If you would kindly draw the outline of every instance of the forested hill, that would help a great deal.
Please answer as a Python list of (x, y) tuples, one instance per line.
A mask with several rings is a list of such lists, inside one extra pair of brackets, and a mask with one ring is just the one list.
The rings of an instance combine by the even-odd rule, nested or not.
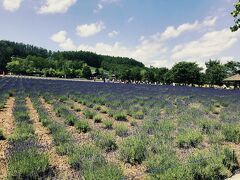
[(83, 62), (90, 66), (98, 68), (102, 68), (107, 70), (123, 68), (130, 67), (128, 68), (137, 67), (144, 67), (144, 64), (133, 59), (121, 57), (115, 57), (99, 55), (95, 53), (82, 51), (77, 51), (53, 52), (43, 48), (21, 43), (6, 41), (1, 40), (3, 41), (0, 41), (0, 70), (5, 71), (7, 70), (6, 66), (8, 62), (10, 62), (12, 58), (12, 57), (23, 58), (27, 58), (27, 56), (35, 56), (51, 60), (59, 60), (74, 61), (74, 63), (83, 63)]
[(7, 63), (11, 61), (11, 57), (15, 57), (24, 58), (28, 56), (29, 55), (39, 56), (45, 58), (49, 57), (51, 53), (51, 51), (46, 50), (48, 49), (41, 48), (31, 45), (20, 43), (0, 40), (0, 70), (6, 70), (6, 67)]

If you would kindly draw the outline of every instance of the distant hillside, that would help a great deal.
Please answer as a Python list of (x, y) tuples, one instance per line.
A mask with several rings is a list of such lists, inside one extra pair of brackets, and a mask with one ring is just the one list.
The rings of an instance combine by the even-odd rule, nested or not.
[(109, 71), (111, 70), (114, 71), (114, 69), (120, 69), (137, 67), (138, 68), (145, 68), (144, 64), (133, 59), (128, 58), (124, 57), (113, 57), (109, 56), (99, 55), (95, 53), (82, 51), (75, 51), (53, 52), (43, 48), (21, 43), (14, 42), (8, 41), (2, 41), (4, 40), (0, 41), (0, 70), (5, 71), (6, 71), (6, 66), (8, 62), (10, 62), (12, 57), (25, 58), (28, 56), (35, 56), (47, 59), (46, 58), (54, 60), (60, 60), (58, 59), (68, 60), (81, 63), (83, 62), (90, 66), (97, 68), (102, 68)]

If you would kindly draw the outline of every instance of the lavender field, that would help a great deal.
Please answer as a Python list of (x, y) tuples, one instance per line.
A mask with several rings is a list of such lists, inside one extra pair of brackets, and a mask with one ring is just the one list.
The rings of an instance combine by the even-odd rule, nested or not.
[(1, 77), (0, 82), (0, 151), (0, 179), (43, 179), (47, 178), (54, 179), (98, 179), (102, 180), (109, 179), (165, 179), (169, 180), (174, 179), (225, 179), (232, 176), (240, 169), (240, 90), (219, 90), (208, 88), (196, 88), (181, 86), (166, 86), (83, 82), (44, 80), (40, 79), (8, 78)]

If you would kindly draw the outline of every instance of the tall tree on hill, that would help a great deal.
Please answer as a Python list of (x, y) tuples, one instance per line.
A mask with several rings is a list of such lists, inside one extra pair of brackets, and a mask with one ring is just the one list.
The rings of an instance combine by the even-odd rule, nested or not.
[(136, 81), (141, 81), (142, 77), (141, 76), (141, 69), (137, 67), (136, 68), (132, 68), (130, 74), (130, 79)]
[(92, 74), (91, 70), (89, 66), (84, 66), (82, 72), (83, 79), (84, 78), (89, 79), (92, 75)]
[(231, 26), (231, 30), (234, 32), (237, 31), (240, 27), (240, 0), (237, 0), (239, 1), (235, 3), (234, 6), (235, 6), (235, 10), (231, 13), (234, 18), (235, 24), (232, 28)]

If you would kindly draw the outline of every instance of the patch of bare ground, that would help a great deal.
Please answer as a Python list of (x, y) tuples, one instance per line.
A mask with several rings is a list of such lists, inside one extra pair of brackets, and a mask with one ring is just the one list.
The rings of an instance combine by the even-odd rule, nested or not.
[[(15, 100), (16, 99), (12, 97), (8, 99), (5, 106), (0, 112), (0, 127), (3, 131), (3, 133), (4, 137), (8, 137), (13, 131), (14, 127), (13, 112), (13, 108)], [(9, 147), (7, 140), (0, 140), (0, 179), (6, 179), (7, 177), (7, 158), (5, 153), (6, 151)]]
[(54, 109), (52, 105), (47, 103), (43, 98), (40, 98), (40, 101), (52, 119), (62, 125), (66, 127), (67, 132), (71, 134), (74, 141), (78, 144), (82, 144), (91, 142), (91, 139), (89, 133), (79, 133), (77, 129), (75, 127), (66, 125), (63, 118), (59, 117), (57, 117), (54, 111)]
[(79, 173), (71, 169), (68, 163), (68, 157), (66, 156), (59, 156), (56, 152), (56, 148), (55, 148), (53, 139), (49, 132), (47, 128), (45, 128), (39, 120), (39, 117), (37, 112), (34, 108), (30, 98), (26, 98), (26, 104), (29, 111), (29, 115), (32, 121), (34, 129), (35, 129), (35, 134), (37, 135), (39, 144), (47, 154), (48, 155), (51, 167), (55, 172), (56, 176), (55, 178), (58, 179), (76, 179), (80, 177)]
[(237, 174), (233, 176), (232, 177), (227, 179), (228, 180), (239, 180), (240, 178), (240, 174)]

